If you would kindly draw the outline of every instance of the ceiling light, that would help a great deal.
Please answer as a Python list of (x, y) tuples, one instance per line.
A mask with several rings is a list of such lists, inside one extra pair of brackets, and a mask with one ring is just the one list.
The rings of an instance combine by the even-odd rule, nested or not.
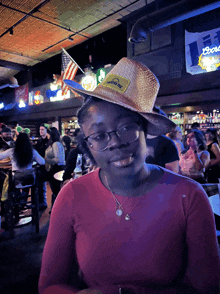
[(68, 38), (69, 41), (73, 42), (74, 40), (70, 35)]
[(13, 28), (12, 26), (9, 30), (9, 34), (12, 35), (13, 35)]

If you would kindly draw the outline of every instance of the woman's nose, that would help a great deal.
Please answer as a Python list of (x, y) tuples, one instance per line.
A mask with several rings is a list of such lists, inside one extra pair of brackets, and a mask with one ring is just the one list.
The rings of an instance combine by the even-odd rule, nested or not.
[(118, 136), (116, 132), (111, 132), (113, 133), (109, 134), (110, 135), (110, 139), (108, 143), (108, 147), (109, 149), (117, 147), (123, 144), (122, 143), (122, 142)]

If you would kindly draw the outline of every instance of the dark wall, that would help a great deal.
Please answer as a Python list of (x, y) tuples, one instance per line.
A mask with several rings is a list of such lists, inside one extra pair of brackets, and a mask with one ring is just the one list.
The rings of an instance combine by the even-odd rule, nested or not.
[[(220, 13), (220, 8), (199, 15), (177, 23), (159, 30), (151, 32), (147, 41), (139, 44), (128, 44), (128, 51), (127, 55), (131, 58), (144, 63), (155, 73), (161, 82), (167, 81), (168, 83), (172, 80), (191, 77), (191, 83), (195, 78), (198, 84), (200, 79), (203, 83), (203, 76), (207, 73), (193, 76), (186, 72), (185, 63), (185, 30), (192, 32), (201, 32), (220, 27), (219, 17)], [(130, 19), (127, 26), (131, 28), (128, 31), (128, 37), (129, 37), (132, 25), (135, 21), (134, 19)], [(161, 42), (157, 49), (153, 48), (153, 44), (159, 37)], [(216, 75), (213, 73), (208, 73), (208, 75)], [(136, 20), (141, 17), (136, 16)], [(187, 87), (184, 91), (188, 91)], [(172, 94), (171, 92), (166, 94)]]

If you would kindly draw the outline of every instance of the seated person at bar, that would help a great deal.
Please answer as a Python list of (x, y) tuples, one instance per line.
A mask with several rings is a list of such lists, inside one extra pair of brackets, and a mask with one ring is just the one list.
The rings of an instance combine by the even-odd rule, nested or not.
[(32, 167), (33, 161), (36, 161), (39, 165), (43, 165), (45, 164), (45, 160), (39, 154), (35, 149), (33, 149), (32, 145), (29, 138), (28, 134), (24, 133), (19, 133), (19, 134), (15, 142), (15, 147), (4, 151), (0, 153), (0, 160), (9, 157), (11, 158), (12, 167), (12, 171), (27, 169), (31, 169)]
[[(75, 82), (64, 80), (68, 86), (86, 99), (77, 115), (83, 138), (82, 144), (90, 157), (99, 166), (96, 170), (69, 182), (61, 190), (54, 204), (51, 216), (49, 229), (43, 253), (39, 285), (39, 294), (65, 294), (69, 293), (96, 294), (136, 293), (143, 294), (218, 293), (220, 278), (220, 262), (213, 214), (206, 194), (201, 185), (192, 180), (155, 165), (147, 164), (145, 160), (147, 151), (146, 138), (147, 133), (156, 136), (170, 131), (176, 125), (167, 117), (151, 112), (159, 89), (159, 82), (152, 72), (143, 64), (123, 57), (114, 67), (93, 92), (86, 91)], [(82, 288), (78, 282), (78, 272), (88, 288)]]
[[(33, 149), (31, 142), (27, 133), (19, 133), (19, 134), (15, 142), (15, 147), (0, 153), (0, 160), (9, 157), (11, 158), (12, 169), (12, 173), (18, 170), (20, 171), (24, 171), (32, 168), (33, 161), (36, 161), (39, 165), (43, 165), (45, 164), (45, 160), (39, 154), (35, 149)], [(28, 195), (29, 188), (28, 188), (23, 191)]]

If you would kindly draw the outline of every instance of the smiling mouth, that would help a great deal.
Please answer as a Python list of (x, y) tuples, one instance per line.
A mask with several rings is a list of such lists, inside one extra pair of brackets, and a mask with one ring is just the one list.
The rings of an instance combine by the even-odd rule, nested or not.
[(115, 166), (116, 167), (125, 167), (129, 165), (134, 161), (134, 157), (130, 156), (125, 158), (112, 161), (111, 160), (111, 164)]

